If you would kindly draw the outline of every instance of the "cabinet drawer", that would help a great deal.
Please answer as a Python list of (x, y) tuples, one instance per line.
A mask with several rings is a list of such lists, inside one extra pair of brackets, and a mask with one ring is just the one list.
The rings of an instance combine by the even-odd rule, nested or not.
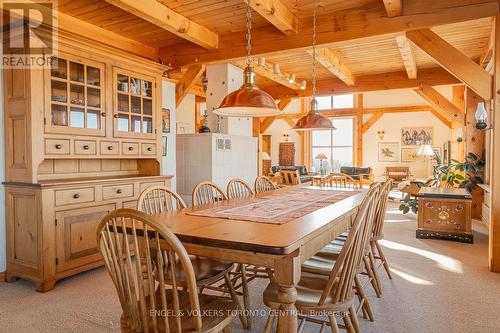
[(74, 150), (75, 154), (80, 155), (95, 155), (96, 153), (96, 142), (94, 141), (79, 140), (75, 140), (75, 145)]
[(106, 141), (101, 141), (100, 144), (100, 154), (103, 155), (119, 155), (119, 144), (118, 142)]
[(95, 197), (95, 190), (92, 186), (91, 188), (79, 188), (63, 190), (55, 190), (55, 202), (56, 206), (60, 206), (94, 201)]
[(123, 144), (122, 142), (122, 154), (125, 155), (138, 155), (139, 153), (139, 143), (124, 142)]
[(134, 188), (133, 184), (122, 184), (118, 185), (104, 186), (102, 189), (103, 199), (107, 200), (108, 199), (119, 198), (130, 197), (134, 195)]
[(45, 142), (45, 153), (49, 155), (66, 155), (70, 154), (70, 140), (68, 139), (46, 139)]
[(148, 143), (142, 143), (141, 146), (141, 151), (142, 155), (155, 155), (156, 153), (156, 144)]

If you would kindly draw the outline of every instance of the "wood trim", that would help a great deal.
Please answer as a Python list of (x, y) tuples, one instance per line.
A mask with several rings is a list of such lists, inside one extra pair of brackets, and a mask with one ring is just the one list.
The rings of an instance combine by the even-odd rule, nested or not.
[(369, 120), (362, 126), (362, 134), (365, 134), (378, 120), (382, 117), (384, 113), (382, 112), (378, 112), (374, 114), (373, 114)]
[[(334, 54), (334, 51), (324, 48), (326, 49), (318, 49), (316, 53), (316, 59), (317, 61), (341, 80), (348, 85), (355, 85), (355, 78), (349, 68), (345, 64), (338, 56)], [(312, 50), (307, 52), (312, 55)]]
[(143, 0), (139, 1), (133, 0), (104, 0), (107, 2), (121, 9), (158, 26), (169, 32), (200, 46), (206, 49), (216, 49), (218, 46), (218, 35), (214, 32), (179, 14), (156, 0)]
[(452, 121), (451, 121), (440, 113), (434, 109), (433, 108), (429, 111), (444, 124), (451, 129), (452, 127)]
[[(288, 7), (279, 0), (253, 0), (250, 7), (258, 13), (273, 25), (286, 35), (292, 35), (298, 33), (298, 18), (290, 11)], [(244, 4), (249, 2), (247, 0), (243, 0)]]
[(431, 57), (444, 68), (454, 75), (485, 99), (491, 99), (492, 90), (492, 76), (479, 65), (465, 55), (428, 28), (423, 29), (408, 31), (406, 37)]
[(494, 26), (493, 24), (492, 28), (488, 41), (480, 57), (479, 64), (480, 65), (484, 67), (490, 62), (493, 56), (494, 48), (494, 42), (495, 38), (494, 33)]
[(387, 14), (388, 17), (394, 17), (402, 15), (402, 0), (383, 0), (383, 1)]
[(356, 162), (357, 166), (361, 167), (363, 164), (363, 95), (358, 93), (357, 98), (357, 102), (356, 129), (357, 133), (356, 138), (356, 151), (357, 149), (356, 156)]
[(282, 99), (278, 104), (278, 108), (282, 111), (291, 103), (292, 99)]
[(395, 37), (405, 68), (409, 79), (417, 79), (417, 65), (415, 55), (412, 47), (405, 35), (400, 35)]
[(296, 124), (293, 120), (289, 118), (285, 118), (284, 120), (289, 124), (292, 129), (294, 128)]
[[(499, 5), (497, 0), (470, 0), (466, 2), (459, 0), (447, 0), (444, 4), (441, 0), (438, 5), (434, 0), (419, 0), (406, 15), (388, 18), (383, 7), (377, 3), (363, 8), (353, 8), (326, 14), (318, 16), (318, 47), (335, 47), (334, 43), (368, 37), (393, 33), (404, 33), (405, 31), (437, 25), (442, 25), (493, 16), (499, 12)], [(225, 34), (219, 36), (219, 49), (207, 51), (198, 46), (187, 43), (176, 45), (176, 51), (172, 52), (172, 46), (160, 48), (160, 56), (164, 63), (169, 64), (175, 67), (180, 67), (198, 62), (206, 63), (225, 62), (245, 58), (246, 54), (245, 41), (245, 31), (239, 31)], [(252, 53), (255, 57), (267, 54), (282, 52), (306, 51), (310, 48), (312, 31), (312, 18), (301, 20), (298, 34), (287, 36), (277, 31), (274, 26), (264, 26), (253, 30), (252, 34), (253, 40), (260, 42), (253, 44)]]
[(275, 116), (271, 116), (273, 117), (268, 117), (264, 118), (260, 125), (260, 129), (261, 133), (264, 133), (272, 124), (276, 118)]
[(412, 90), (431, 106), (440, 114), (444, 117), (449, 121), (453, 123), (462, 124), (464, 123), (464, 115), (461, 110), (457, 107), (445, 97), (432, 87), (423, 85), (417, 89)]
[(184, 74), (182, 78), (176, 85), (176, 107), (180, 107), (179, 106), (185, 97), (205, 70), (205, 66), (202, 64), (196, 64), (190, 66)]

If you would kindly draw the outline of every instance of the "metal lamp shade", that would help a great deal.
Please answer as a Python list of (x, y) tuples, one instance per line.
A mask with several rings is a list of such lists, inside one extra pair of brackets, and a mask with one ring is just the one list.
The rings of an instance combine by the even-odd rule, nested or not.
[(332, 123), (330, 119), (320, 114), (310, 112), (305, 116), (300, 119), (295, 125), (294, 130), (298, 131), (313, 130), (334, 130), (335, 128)]
[(245, 68), (244, 75), (244, 83), (239, 89), (228, 94), (222, 101), (219, 107), (213, 111), (215, 114), (223, 116), (244, 117), (251, 117), (274, 116), (283, 113), (277, 106), (273, 98), (267, 93), (261, 90), (255, 85), (254, 80), (255, 73), (252, 68), (249, 66)]

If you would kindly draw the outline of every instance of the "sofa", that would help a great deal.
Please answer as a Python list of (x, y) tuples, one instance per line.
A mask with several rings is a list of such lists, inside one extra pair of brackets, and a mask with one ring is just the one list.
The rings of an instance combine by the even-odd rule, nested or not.
[(354, 179), (354, 180), (359, 181), (360, 185), (366, 184), (370, 184), (372, 183), (374, 179), (374, 175), (371, 167), (354, 167), (344, 166), (340, 168), (340, 173), (342, 173), (348, 175)]
[(312, 177), (317, 174), (314, 172), (308, 172), (306, 166), (302, 165), (303, 166), (272, 166), (270, 172), (271, 170), (271, 175), (276, 175), (279, 171), (284, 170), (289, 170), (293, 171), (298, 170), (301, 182), (302, 183), (307, 183), (312, 181)]

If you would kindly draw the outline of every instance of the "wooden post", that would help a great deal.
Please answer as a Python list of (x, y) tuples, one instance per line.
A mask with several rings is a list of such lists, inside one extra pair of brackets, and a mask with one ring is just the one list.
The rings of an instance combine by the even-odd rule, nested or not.
[[(491, 157), (489, 165), (491, 169), (491, 211), (489, 223), (489, 267), (492, 272), (500, 272), (500, 116), (493, 116), (493, 127), (491, 139)], [(493, 97), (494, 95), (493, 105), (495, 113), (500, 113), (500, 15), (496, 15), (494, 26), (495, 32), (494, 71), (494, 84)]]
[(356, 158), (356, 165), (360, 167), (362, 167), (363, 163), (363, 94), (358, 94), (357, 97), (357, 115), (356, 120), (357, 124), (356, 128), (357, 130), (357, 134), (356, 139), (357, 137), (356, 151), (357, 149)]
[(258, 176), (261, 176), (263, 173), (263, 166), (261, 153), (262, 151), (262, 138), (261, 129), (260, 124), (261, 126), (261, 121), (259, 117), (254, 117), (256, 118), (252, 118), (253, 122), (252, 133), (253, 131), (253, 136), (257, 138), (258, 147), (257, 154), (258, 154), (257, 159), (257, 164)]

